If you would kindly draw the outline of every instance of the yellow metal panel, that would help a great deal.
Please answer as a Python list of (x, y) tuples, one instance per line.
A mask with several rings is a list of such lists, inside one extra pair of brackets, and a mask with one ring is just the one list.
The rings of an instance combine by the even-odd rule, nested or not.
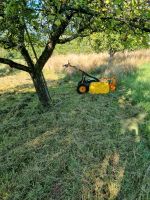
[(92, 82), (89, 87), (89, 93), (94, 94), (104, 94), (109, 93), (109, 83), (105, 82)]

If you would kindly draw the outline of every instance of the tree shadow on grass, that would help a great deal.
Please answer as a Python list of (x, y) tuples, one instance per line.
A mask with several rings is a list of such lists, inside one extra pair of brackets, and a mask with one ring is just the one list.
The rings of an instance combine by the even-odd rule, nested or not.
[[(1, 144), (0, 162), (3, 164), (0, 166), (1, 174), (1, 194), (2, 198), (15, 199), (42, 199), (46, 200), (53, 199), (61, 200), (70, 199), (92, 199), (97, 200), (116, 199), (120, 200), (125, 199), (146, 199), (147, 193), (142, 191), (147, 191), (147, 183), (145, 178), (148, 174), (148, 170), (149, 153), (146, 141), (147, 134), (146, 129), (147, 117), (143, 119), (145, 123), (141, 124), (142, 121), (138, 121), (139, 117), (143, 112), (139, 104), (137, 86), (141, 85), (140, 102), (149, 100), (145, 95), (148, 89), (147, 84), (138, 80), (138, 74), (134, 74), (130, 79), (124, 81), (116, 93), (105, 95), (78, 95), (72, 87), (76, 84), (77, 77), (72, 79), (72, 82), (68, 82), (61, 84), (57, 81), (50, 90), (54, 97), (55, 101), (61, 100), (61, 103), (53, 107), (51, 111), (47, 110), (44, 111), (38, 107), (38, 103), (35, 92), (24, 92), (30, 85), (22, 85), (19, 92), (17, 87), (15, 93), (4, 93), (1, 97), (1, 109), (8, 109), (2, 115), (1, 133), (0, 138)], [(134, 127), (135, 123), (138, 125), (138, 135), (140, 140), (136, 140), (136, 136)], [(121, 126), (126, 122), (128, 122), (124, 128)], [(123, 83), (126, 88), (122, 91)], [(134, 92), (129, 93), (130, 89)]]
[[(147, 75), (148, 71), (148, 66), (145, 68), (140, 70), (122, 81), (126, 86), (124, 97), (124, 101), (127, 101), (128, 106), (124, 108), (129, 107), (130, 118), (124, 120), (123, 124), (124, 128), (124, 134), (131, 133), (134, 137), (134, 141), (130, 152), (127, 152), (127, 157), (125, 163), (126, 163), (124, 176), (121, 185), (121, 187), (116, 199), (118, 200), (127, 199), (135, 199), (146, 200), (150, 199), (150, 167), (149, 163), (150, 155), (150, 128), (149, 124), (150, 116), (150, 92), (149, 87), (150, 89), (150, 83), (149, 79)], [(130, 108), (134, 107), (141, 110), (139, 114), (132, 115)]]

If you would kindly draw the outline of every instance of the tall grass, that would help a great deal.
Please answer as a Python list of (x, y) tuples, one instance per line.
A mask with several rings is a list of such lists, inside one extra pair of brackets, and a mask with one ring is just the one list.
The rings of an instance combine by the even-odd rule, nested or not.
[[(86, 71), (92, 71), (96, 69), (96, 68), (103, 67), (104, 65), (105, 70), (105, 74), (109, 74), (113, 73), (114, 74), (127, 73), (132, 71), (136, 69), (136, 68), (144, 63), (146, 63), (150, 62), (150, 50), (149, 49), (145, 50), (141, 50), (132, 52), (116, 53), (110, 67), (109, 62), (109, 56), (107, 53), (103, 53), (95, 54), (97, 53), (87, 54), (83, 54), (75, 55), (77, 54), (61, 55), (55, 55), (50, 58), (46, 64), (46, 67), (50, 70), (55, 71), (53, 72), (60, 73), (64, 71), (64, 70), (62, 66), (68, 62), (68, 61), (73, 65), (75, 65)], [(68, 74), (72, 72), (72, 70), (67, 70)]]

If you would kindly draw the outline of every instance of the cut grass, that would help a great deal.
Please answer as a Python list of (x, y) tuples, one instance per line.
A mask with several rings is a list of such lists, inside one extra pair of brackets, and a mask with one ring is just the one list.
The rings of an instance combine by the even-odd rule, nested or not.
[[(49, 83), (51, 95), (53, 96), (54, 105), (51, 111), (45, 110), (44, 112), (38, 105), (37, 100), (30, 83), (21, 86), (4, 92), (1, 95), (0, 103), (1, 103), (0, 111), (2, 123), (0, 127), (1, 131), (0, 138), (0, 198), (4, 200), (56, 200), (74, 200), (81, 199), (85, 200), (90, 199), (99, 200), (108, 199), (129, 200), (133, 199), (144, 200), (150, 200), (149, 182), (150, 172), (149, 168), (150, 164), (149, 138), (150, 128), (149, 123), (150, 119), (149, 88), (149, 65), (142, 65), (142, 67), (136, 72), (121, 76), (122, 80), (119, 83), (118, 90), (114, 93), (106, 95), (78, 95), (75, 90), (78, 75)], [(28, 91), (29, 85), (31, 89)]]

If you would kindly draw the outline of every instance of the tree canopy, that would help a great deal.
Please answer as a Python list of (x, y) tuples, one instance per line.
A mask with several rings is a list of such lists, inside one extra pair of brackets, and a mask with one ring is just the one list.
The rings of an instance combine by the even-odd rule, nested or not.
[(130, 51), (144, 48), (148, 48), (150, 44), (149, 45), (150, 38), (149, 34), (145, 33), (136, 32), (136, 33), (132, 31), (122, 32), (111, 31), (107, 30), (107, 31), (99, 33), (95, 33), (90, 36), (90, 43), (92, 47), (97, 53), (99, 52), (108, 51), (110, 55), (110, 56), (116, 53), (117, 52), (126, 50), (130, 50)]

